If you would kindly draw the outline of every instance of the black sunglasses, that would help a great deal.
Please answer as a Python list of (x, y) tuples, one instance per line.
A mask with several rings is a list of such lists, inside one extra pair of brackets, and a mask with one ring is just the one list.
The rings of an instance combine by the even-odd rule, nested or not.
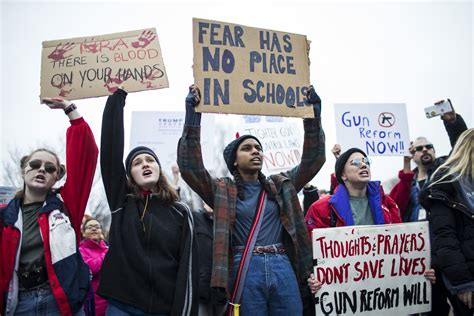
[(435, 147), (431, 144), (427, 144), (427, 145), (416, 146), (415, 149), (415, 150), (419, 152), (422, 151), (423, 151), (424, 147), (425, 148), (428, 150), (432, 149)]
[[(45, 162), (44, 164), (44, 168), (47, 173), (51, 173), (51, 174), (57, 171), (57, 168), (55, 164), (50, 162)], [(44, 163), (40, 160), (32, 160), (27, 164), (29, 165), (31, 169), (39, 169), (43, 164)]]

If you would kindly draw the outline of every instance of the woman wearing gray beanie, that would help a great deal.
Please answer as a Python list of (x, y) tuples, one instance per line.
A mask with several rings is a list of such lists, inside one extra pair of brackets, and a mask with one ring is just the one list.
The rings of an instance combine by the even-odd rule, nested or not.
[(112, 222), (110, 230), (110, 245), (101, 270), (98, 294), (107, 299), (108, 305), (106, 315), (197, 315), (198, 299), (197, 291), (199, 278), (198, 258), (193, 221), (190, 210), (185, 204), (178, 202), (178, 196), (166, 179), (157, 156), (151, 149), (143, 146), (132, 149), (125, 160), (125, 167), (122, 161), (124, 146), (123, 110), (127, 93), (120, 88), (108, 98), (103, 116), (100, 163), (104, 185), (112, 215)]

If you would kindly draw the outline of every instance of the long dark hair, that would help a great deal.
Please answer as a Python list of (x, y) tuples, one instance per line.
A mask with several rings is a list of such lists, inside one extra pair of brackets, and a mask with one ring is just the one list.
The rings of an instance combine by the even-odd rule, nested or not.
[[(65, 175), (66, 171), (65, 166), (60, 163), (60, 161), (59, 157), (56, 153), (51, 150), (44, 148), (39, 148), (33, 151), (28, 155), (23, 156), (20, 160), (20, 167), (22, 175), (24, 172), (24, 170), (27, 166), (27, 164), (33, 155), (38, 152), (45, 152), (50, 154), (55, 157), (58, 170), (58, 178), (60, 179)], [(15, 198), (22, 199), (24, 198), (25, 190), (25, 184), (24, 182), (23, 188), (15, 193)]]
[[(170, 205), (179, 200), (179, 197), (177, 193), (169, 183), (160, 166), (159, 171), (159, 179), (153, 191), (155, 196), (167, 205)], [(144, 193), (136, 183), (131, 175), (128, 179), (128, 184), (130, 191), (130, 195), (137, 199), (144, 199)]]

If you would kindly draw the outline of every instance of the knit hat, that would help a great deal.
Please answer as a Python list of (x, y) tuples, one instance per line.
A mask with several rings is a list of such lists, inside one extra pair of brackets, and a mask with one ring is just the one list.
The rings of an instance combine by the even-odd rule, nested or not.
[(243, 135), (237, 138), (228, 144), (225, 148), (223, 154), (228, 170), (232, 173), (235, 169), (234, 163), (236, 158), (236, 152), (238, 148), (239, 145), (245, 140), (249, 138), (252, 138), (256, 140), (261, 147), (262, 147), (261, 143), (260, 142), (255, 136), (250, 135), (246, 134), (248, 135)]
[(362, 150), (358, 148), (350, 148), (339, 156), (336, 161), (335, 168), (335, 175), (338, 182), (342, 184), (344, 182), (342, 179), (342, 174), (346, 163), (349, 158), (353, 153), (357, 152), (361, 153), (364, 157), (367, 157), (366, 153)]
[(131, 166), (132, 162), (137, 155), (143, 154), (145, 153), (151, 155), (156, 161), (160, 167), (161, 169), (161, 165), (157, 156), (154, 151), (147, 147), (143, 146), (138, 146), (131, 150), (127, 157), (125, 161), (126, 173), (128, 177), (131, 177)]

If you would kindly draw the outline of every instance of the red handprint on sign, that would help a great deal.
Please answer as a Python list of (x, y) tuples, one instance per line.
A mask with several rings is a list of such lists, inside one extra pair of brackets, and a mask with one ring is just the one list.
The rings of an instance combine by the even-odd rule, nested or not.
[(68, 96), (72, 91), (71, 82), (67, 80), (62, 76), (55, 76), (52, 81), (51, 84), (56, 88), (60, 90), (59, 95), (60, 96), (64, 98)]
[(51, 54), (48, 55), (48, 58), (53, 59), (51, 60), (57, 61), (71, 56), (73, 55), (64, 56), (65, 53), (69, 51), (75, 47), (74, 43), (67, 42), (66, 44), (62, 45), (62, 43), (59, 43)]
[[(146, 75), (146, 80), (139, 81), (146, 86), (146, 89), (151, 89), (158, 88), (158, 86), (153, 85), (153, 80), (160, 78), (163, 76), (163, 71), (162, 71), (158, 69), (154, 69), (147, 77)], [(148, 80), (150, 81), (147, 81)]]
[(116, 78), (109, 78), (105, 84), (103, 85), (106, 87), (110, 93), (114, 93), (123, 82), (124, 81), (119, 78), (118, 77)]
[(138, 41), (133, 42), (131, 43), (132, 47), (137, 48), (143, 48), (149, 45), (156, 37), (156, 36), (153, 32), (149, 30), (144, 30), (138, 38)]
[(82, 44), (81, 48), (83, 48), (85, 52), (92, 53), (96, 53), (98, 52), (97, 43), (85, 43), (83, 44)]

